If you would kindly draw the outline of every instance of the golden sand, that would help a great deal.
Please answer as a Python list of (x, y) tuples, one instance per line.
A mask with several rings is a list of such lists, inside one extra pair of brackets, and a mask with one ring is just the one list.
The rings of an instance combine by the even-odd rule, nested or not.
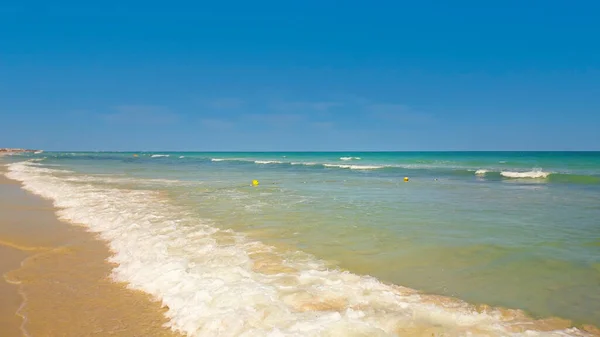
[(105, 261), (110, 254), (107, 246), (94, 235), (79, 227), (59, 221), (50, 202), (25, 192), (17, 182), (5, 178), (0, 172), (0, 273), (5, 276), (0, 282), (0, 333), (1, 337), (24, 336), (41, 337), (52, 336), (180, 336), (163, 326), (167, 321), (163, 314), (166, 309), (142, 292), (126, 289), (125, 284), (112, 282), (109, 276), (113, 266)]
[[(20, 326), (21, 324), (21, 319), (15, 314), (22, 302), (21, 296), (19, 296), (17, 286), (5, 282), (3, 278), (0, 278), (0, 328), (1, 326), (0, 336), (21, 336)], [(21, 261), (27, 257), (27, 254), (18, 250), (0, 245), (0, 274), (2, 274), (13, 269), (19, 268)]]
[[(0, 271), (10, 283), (0, 282), (0, 337), (23, 336), (23, 332), (33, 336), (178, 336), (165, 327), (164, 309), (144, 293), (126, 289), (125, 284), (112, 282), (109, 277), (112, 266), (105, 261), (110, 254), (105, 244), (93, 234), (88, 233), (81, 227), (67, 224), (57, 220), (52, 205), (48, 202), (25, 192), (17, 182), (5, 179), (0, 172)], [(450, 297), (424, 294), (409, 288), (394, 286), (398, 292), (407, 295), (419, 294), (422, 301), (442, 307), (498, 314), (513, 332), (523, 332), (529, 329), (544, 331), (567, 328), (573, 326), (572, 322), (558, 318), (533, 319), (521, 311), (480, 305), (472, 305)], [(307, 293), (295, 294), (287, 300), (299, 312), (339, 311), (349, 308), (360, 310), (360, 305), (350, 305), (342, 297), (320, 298)], [(289, 267), (285, 267), (279, 256), (268, 252), (252, 253), (255, 271), (267, 274), (293, 272)], [(403, 336), (445, 336), (446, 332), (443, 327), (416, 324), (412, 326), (397, 328), (396, 333)], [(457, 327), (459, 335), (486, 333), (467, 326), (463, 332)], [(591, 335), (600, 337), (600, 331), (594, 326), (581, 326)], [(231, 239), (227, 234), (217, 238), (225, 242)]]

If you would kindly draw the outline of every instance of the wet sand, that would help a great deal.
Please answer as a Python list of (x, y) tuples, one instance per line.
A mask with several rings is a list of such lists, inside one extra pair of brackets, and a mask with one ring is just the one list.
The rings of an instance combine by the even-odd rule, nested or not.
[(0, 273), (4, 276), (0, 281), (0, 315), (1, 337), (22, 336), (181, 336), (163, 326), (167, 321), (163, 314), (166, 309), (142, 292), (127, 289), (124, 283), (111, 282), (110, 271), (114, 267), (104, 260), (111, 255), (106, 245), (93, 234), (86, 232), (84, 228), (59, 221), (56, 217), (51, 203), (22, 190), (19, 183), (5, 178), (2, 173), (4, 168), (0, 165)]
[[(163, 309), (146, 294), (126, 289), (125, 284), (112, 282), (109, 277), (112, 266), (104, 261), (110, 254), (105, 244), (94, 235), (77, 226), (58, 221), (51, 203), (22, 190), (18, 182), (4, 178), (0, 165), (0, 271), (10, 283), (0, 282), (0, 337), (17, 336), (179, 336), (163, 326), (166, 322)], [(548, 331), (572, 327), (572, 322), (558, 318), (533, 320), (522, 311), (470, 305), (459, 300), (442, 296), (420, 294), (423, 301), (448, 308), (467, 308), (473, 311), (498, 313), (510, 327), (511, 332), (524, 332), (529, 329)], [(299, 311), (315, 311), (342, 310), (348, 306), (343, 300), (314, 298), (308, 297), (304, 303), (300, 303), (295, 309)], [(400, 328), (395, 332), (403, 336), (439, 336), (450, 335), (441, 326), (417, 326)], [(268, 256), (255, 255), (255, 270), (265, 273), (281, 272), (281, 262)], [(591, 326), (582, 326), (590, 335), (600, 336), (598, 329)], [(410, 294), (419, 292), (398, 286), (398, 292)], [(465, 330), (461, 335), (483, 332), (476, 330)]]
[[(21, 296), (19, 295), (17, 286), (7, 283), (2, 277), (0, 280), (0, 318), (1, 336), (18, 336), (22, 335), (20, 328), (22, 319), (16, 315), (22, 300)], [(4, 274), (4, 273), (14, 269), (19, 268), (21, 262), (29, 255), (21, 251), (0, 245), (0, 274)]]

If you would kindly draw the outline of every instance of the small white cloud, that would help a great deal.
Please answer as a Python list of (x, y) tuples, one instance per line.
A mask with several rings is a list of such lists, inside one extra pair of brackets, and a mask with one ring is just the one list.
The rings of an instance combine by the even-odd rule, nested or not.
[(101, 115), (102, 118), (107, 121), (113, 123), (126, 123), (152, 125), (160, 125), (173, 124), (178, 122), (179, 116), (166, 107), (147, 105), (120, 105), (113, 108), (115, 112)]

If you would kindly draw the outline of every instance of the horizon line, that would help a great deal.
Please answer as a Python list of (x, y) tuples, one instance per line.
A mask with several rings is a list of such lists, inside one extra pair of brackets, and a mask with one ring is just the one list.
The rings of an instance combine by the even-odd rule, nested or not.
[(50, 152), (111, 152), (115, 153), (152, 152), (166, 152), (189, 153), (336, 153), (365, 152), (396, 153), (425, 152), (506, 152), (600, 152), (600, 149), (596, 150), (291, 150), (287, 151), (283, 150), (169, 150), (165, 149), (161, 150), (52, 150), (30, 149), (24, 149), (26, 150)]

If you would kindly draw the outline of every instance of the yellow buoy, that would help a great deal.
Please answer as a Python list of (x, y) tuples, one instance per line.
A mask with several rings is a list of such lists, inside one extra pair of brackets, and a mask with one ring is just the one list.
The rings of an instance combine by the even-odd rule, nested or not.
[(408, 177), (404, 177), (404, 181), (407, 182), (409, 181), (409, 178)]
[(252, 186), (258, 186), (259, 185), (259, 181), (257, 180), (252, 180)]

